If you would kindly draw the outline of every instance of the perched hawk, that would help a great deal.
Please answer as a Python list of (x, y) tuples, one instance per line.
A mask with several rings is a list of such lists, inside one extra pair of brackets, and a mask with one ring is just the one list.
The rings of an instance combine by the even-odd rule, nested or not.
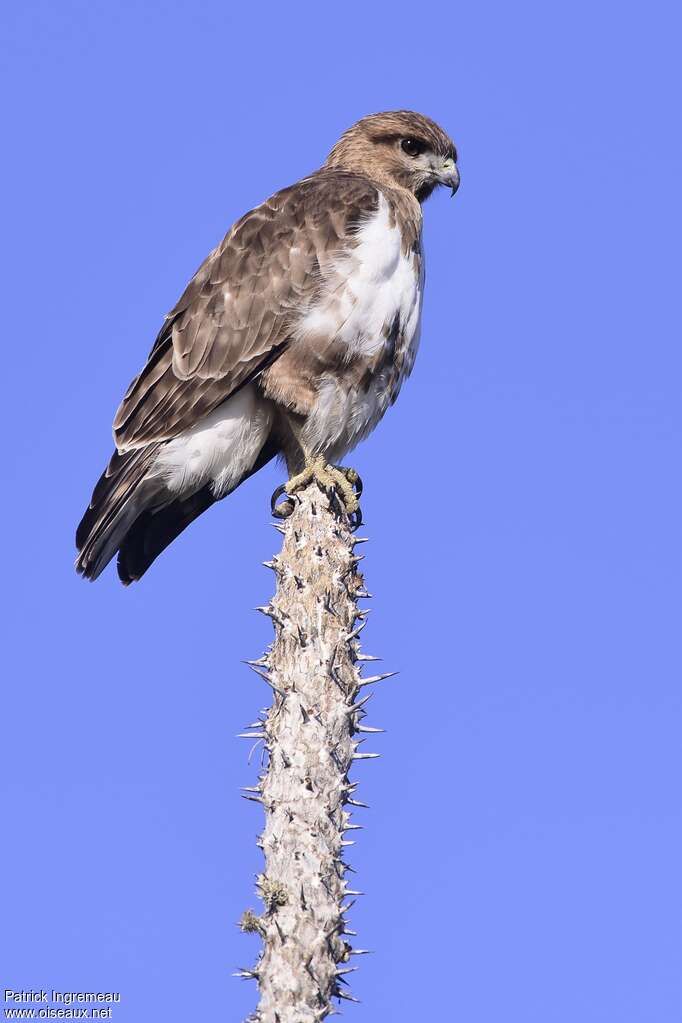
[(98, 483), (77, 532), (77, 571), (94, 580), (118, 551), (118, 574), (124, 585), (140, 578), (157, 556), (190, 522), (276, 456), (283, 455), (292, 478), (282, 489), (289, 494), (315, 477), (325, 485), (335, 484), (350, 513), (357, 509), (351, 474), (333, 465), (376, 426), (412, 368), (418, 345), (424, 275), (421, 241), (421, 204), (440, 183), (456, 191), (459, 181), (454, 143), (434, 121), (415, 112), (401, 111), (366, 116), (342, 135), (320, 170), (276, 194), (240, 219), (197, 271), (174, 309), (167, 315), (144, 368), (129, 386), (113, 421), (116, 451)]

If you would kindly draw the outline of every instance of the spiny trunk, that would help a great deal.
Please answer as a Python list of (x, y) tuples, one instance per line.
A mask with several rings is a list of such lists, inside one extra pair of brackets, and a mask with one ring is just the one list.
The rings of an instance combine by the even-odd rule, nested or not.
[(333, 997), (352, 999), (343, 975), (352, 972), (351, 957), (364, 951), (351, 949), (345, 915), (350, 907), (346, 900), (360, 893), (351, 890), (345, 877), (346, 834), (359, 826), (350, 822), (352, 806), (363, 806), (352, 798), (355, 786), (347, 777), (354, 760), (374, 758), (379, 754), (361, 751), (357, 733), (382, 731), (362, 726), (368, 684), (389, 676), (361, 679), (358, 662), (376, 659), (361, 654), (358, 637), (368, 611), (358, 609), (357, 599), (366, 595), (354, 548), (361, 541), (353, 537), (347, 517), (334, 511), (327, 496), (313, 482), (298, 496), (292, 513), (281, 528), (284, 536), (282, 552), (267, 564), (277, 573), (276, 593), (269, 606), (259, 609), (272, 618), (276, 638), (264, 656), (251, 664), (273, 690), (273, 704), (265, 717), (253, 725), (253, 737), (263, 739), (269, 760), (257, 786), (248, 789), (245, 797), (263, 802), (266, 826), (259, 842), (265, 857), (264, 873), (258, 877), (258, 888), (265, 907), (262, 916), (246, 911), (240, 924), (244, 930), (260, 932), (264, 945), (256, 966), (239, 974), (257, 979), (261, 998), (253, 1020), (262, 1023), (314, 1023), (333, 1011)]

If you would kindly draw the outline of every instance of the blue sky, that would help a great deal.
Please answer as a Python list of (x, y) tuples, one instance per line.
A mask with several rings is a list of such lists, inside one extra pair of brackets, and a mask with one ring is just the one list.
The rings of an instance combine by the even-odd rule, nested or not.
[(267, 690), (239, 661), (262, 653), (270, 624), (251, 610), (271, 594), (272, 577), (259, 565), (278, 548), (267, 501), (281, 474), (271, 466), (185, 533), (138, 586), (123, 590), (111, 570), (93, 586), (73, 574), (73, 531), (110, 451), (112, 413), (189, 276), (236, 218), (269, 194), (319, 165), (341, 130), (369, 111), (411, 106), (441, 121), (461, 149), (462, 189), (455, 200), (437, 194), (426, 207), (427, 288), (422, 346), (414, 375), (380, 428), (352, 457), (365, 482), (366, 577), (374, 608), (365, 648), (401, 674), (376, 695), (368, 723), (389, 729), (375, 744), (384, 758), (355, 772), (369, 810), (351, 858), (366, 896), (352, 913), (361, 946), (373, 949), (352, 987), (363, 1003), (343, 1010), (353, 1021), (447, 1019), (478, 1023), (679, 1023), (682, 1013), (680, 530), (680, 250), (679, 13), (673, 4), (438, 2), (417, 10), (385, 3), (254, 5), (26, 0), (3, 11), (4, 178), (3, 568), (4, 676), (0, 781), (3, 807), (1, 985), (121, 992), (118, 1023), (238, 1020), (255, 1006), (256, 990), (230, 974), (255, 958), (257, 942), (234, 925), (254, 896), (260, 811), (237, 796), (257, 772), (235, 734), (267, 700)]

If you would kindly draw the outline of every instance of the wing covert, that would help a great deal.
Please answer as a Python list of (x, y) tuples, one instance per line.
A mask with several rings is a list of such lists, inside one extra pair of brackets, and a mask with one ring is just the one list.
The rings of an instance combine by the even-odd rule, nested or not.
[(354, 232), (364, 213), (370, 213), (376, 202), (376, 188), (367, 178), (326, 170), (281, 191), (238, 221), (195, 273), (175, 307), (168, 314), (142, 372), (131, 383), (114, 418), (114, 438), (120, 451), (171, 439), (186, 430), (268, 366), (287, 345), (294, 325), (314, 300), (319, 286), (318, 268), (325, 258), (352, 245)]

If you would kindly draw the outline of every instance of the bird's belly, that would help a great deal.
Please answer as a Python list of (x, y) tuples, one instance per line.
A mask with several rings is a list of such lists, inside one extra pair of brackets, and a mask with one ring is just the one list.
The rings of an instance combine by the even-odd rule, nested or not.
[(323, 453), (329, 461), (335, 462), (352, 449), (375, 428), (389, 407), (396, 399), (404, 380), (411, 372), (419, 343), (421, 296), (420, 291), (415, 294), (406, 323), (400, 322), (397, 310), (387, 337), (381, 337), (372, 355), (357, 354), (344, 366), (323, 374), (319, 379), (316, 398), (305, 424), (303, 438), (309, 450)]
[(391, 403), (392, 388), (388, 379), (383, 376), (372, 381), (366, 389), (358, 390), (351, 386), (347, 387), (337, 381), (327, 379), (321, 386), (315, 410), (308, 418), (304, 434), (308, 449), (323, 453), (329, 462), (338, 462), (344, 454), (351, 450), (374, 429)]

